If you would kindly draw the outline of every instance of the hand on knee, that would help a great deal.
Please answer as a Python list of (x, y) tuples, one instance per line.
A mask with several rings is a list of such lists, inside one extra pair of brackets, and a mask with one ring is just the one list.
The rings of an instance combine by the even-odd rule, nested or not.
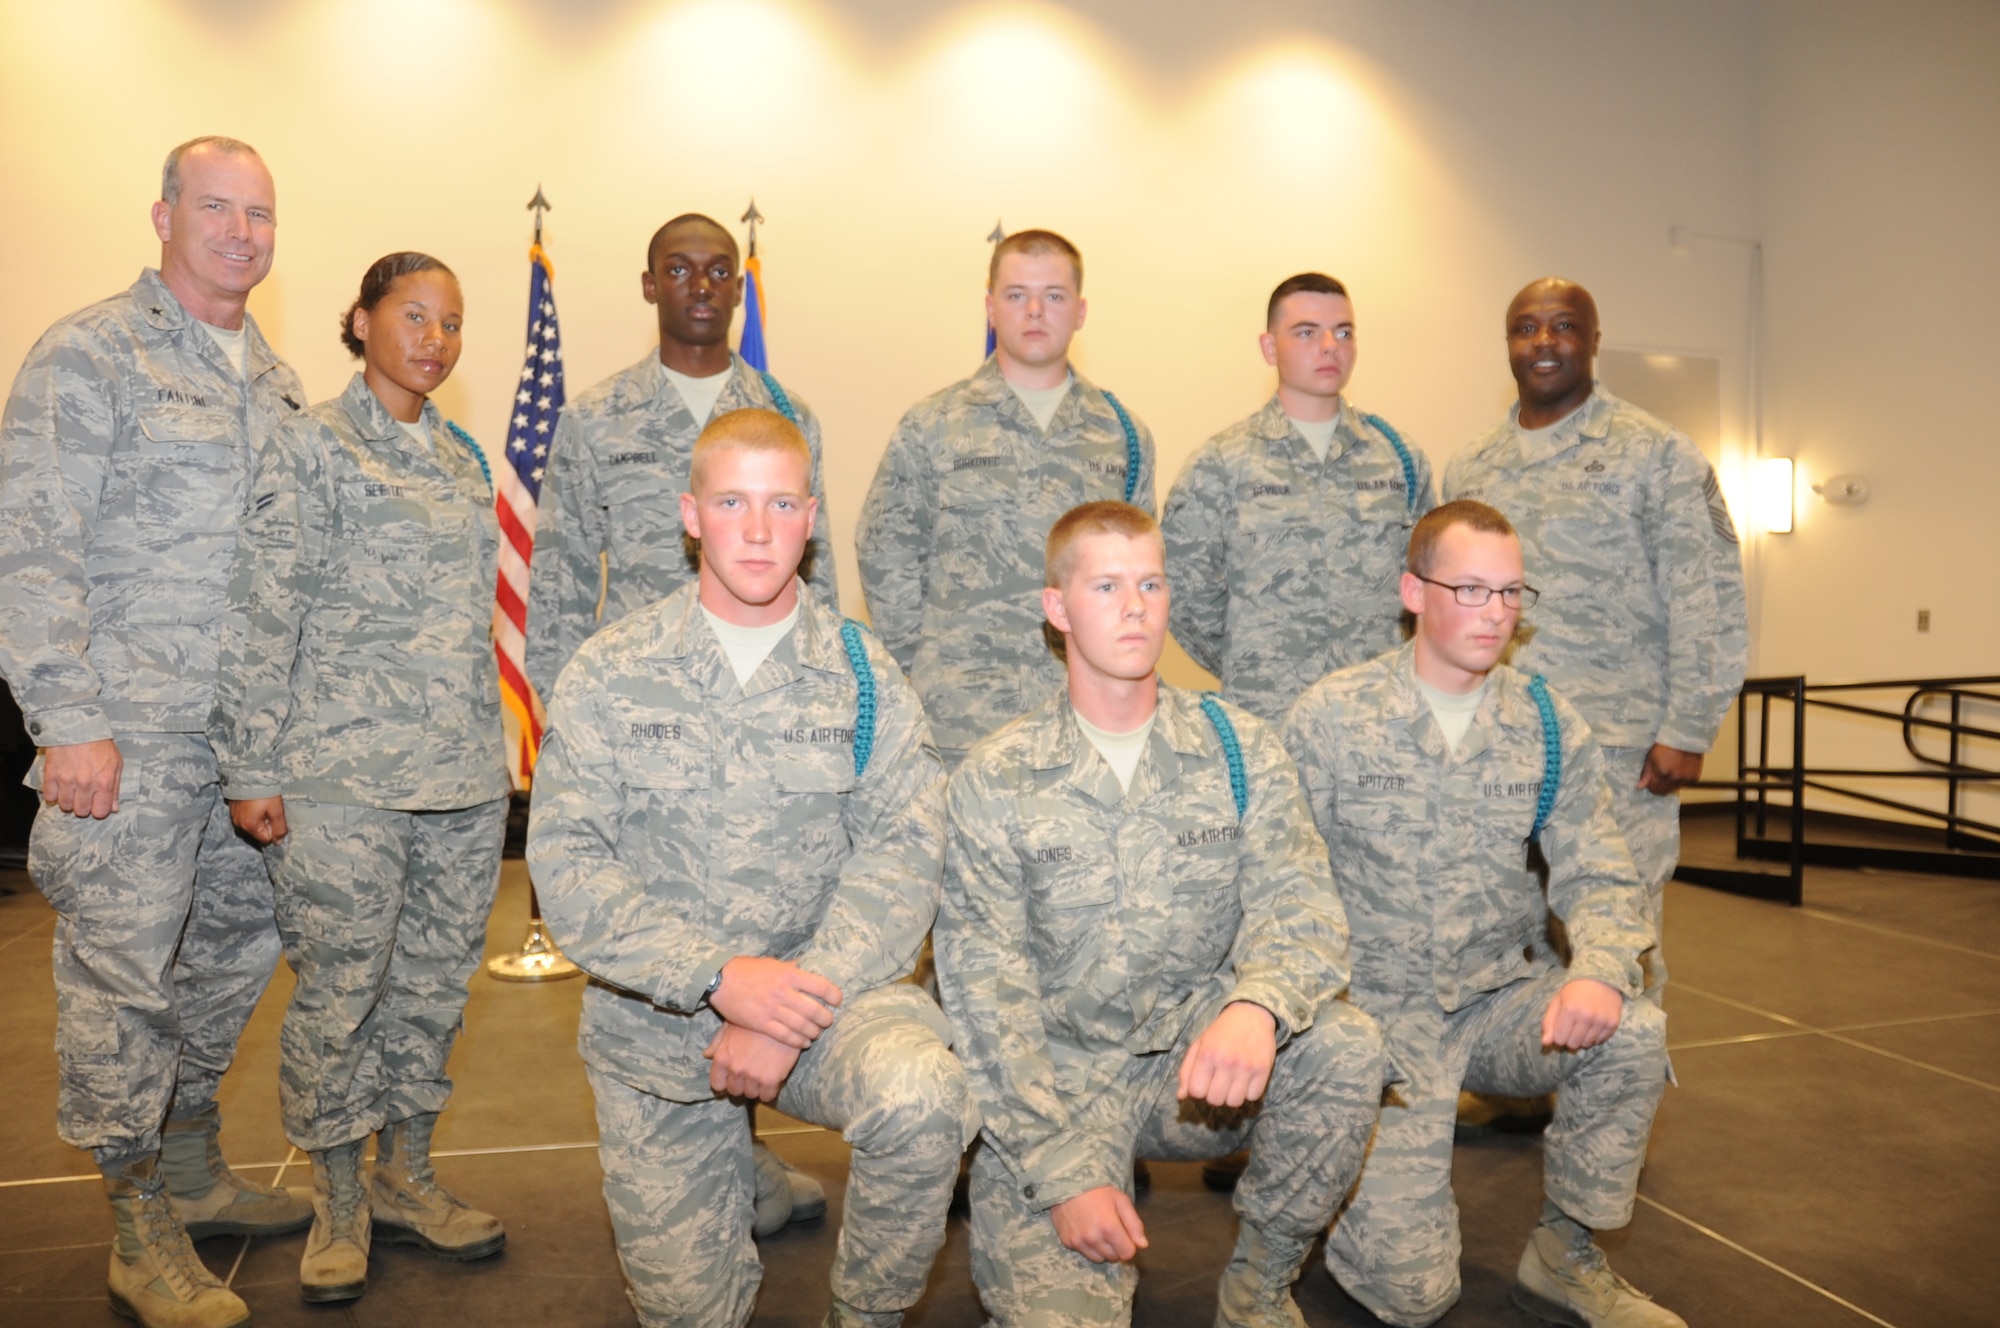
[(713, 1091), (731, 1096), (768, 1102), (773, 1101), (798, 1060), (800, 1051), (764, 1035), (730, 1023), (723, 1026), (702, 1053), (711, 1063), (710, 1083)]
[(709, 997), (709, 1004), (729, 1022), (801, 1050), (811, 1045), (832, 1023), (843, 996), (837, 984), (784, 960), (740, 955), (723, 966), (721, 983)]
[(1239, 1001), (1228, 1004), (1211, 1024), (1196, 1038), (1180, 1066), (1177, 1099), (1194, 1099), (1218, 1107), (1237, 1108), (1264, 1096), (1276, 1056), (1276, 1019), (1269, 1011), (1251, 1002)]
[(1608, 984), (1591, 978), (1578, 978), (1565, 983), (1547, 1008), (1542, 1024), (1542, 1044), (1546, 1047), (1570, 1051), (1582, 1051), (1608, 1041), (1618, 1029), (1626, 1002), (1623, 994)]
[(1059, 1238), (1065, 1247), (1096, 1263), (1125, 1262), (1135, 1257), (1138, 1250), (1148, 1247), (1143, 1225), (1130, 1198), (1117, 1187), (1102, 1186), (1054, 1206), (1049, 1213)]

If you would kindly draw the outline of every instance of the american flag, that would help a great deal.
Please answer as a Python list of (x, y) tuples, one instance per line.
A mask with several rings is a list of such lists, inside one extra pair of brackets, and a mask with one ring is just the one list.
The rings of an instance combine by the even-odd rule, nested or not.
[(553, 267), (539, 243), (532, 246), (528, 322), (524, 363), (513, 402), (503, 466), (495, 467), (496, 508), (503, 537), (494, 624), (494, 637), (509, 732), (509, 764), (516, 788), (527, 788), (543, 731), (541, 703), (526, 678), (523, 664), (530, 566), (541, 484), (559, 415), (566, 400), (559, 328), (552, 287)]

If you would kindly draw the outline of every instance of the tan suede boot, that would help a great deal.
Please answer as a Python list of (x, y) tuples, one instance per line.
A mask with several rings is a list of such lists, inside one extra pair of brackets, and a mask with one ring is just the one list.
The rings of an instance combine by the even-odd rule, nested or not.
[(469, 1207), (437, 1184), (430, 1160), (431, 1135), (438, 1117), (428, 1113), (389, 1124), (378, 1133), (376, 1163), (369, 1191), (377, 1235), (386, 1242), (420, 1245), (448, 1259), (464, 1261), (488, 1257), (503, 1249), (507, 1234), (498, 1218)]
[(371, 1235), (371, 1217), (361, 1174), (363, 1140), (358, 1140), (310, 1154), (313, 1173), (313, 1221), (300, 1268), (301, 1292), (307, 1302), (324, 1303), (358, 1299), (365, 1290)]
[(1278, 1236), (1262, 1231), (1246, 1221), (1240, 1223), (1238, 1241), (1218, 1285), (1217, 1328), (1304, 1328), (1304, 1319), (1292, 1295), (1292, 1287), (1312, 1247), (1312, 1240)]
[(313, 1221), (311, 1195), (305, 1190), (267, 1186), (244, 1179), (231, 1171), (219, 1148), (220, 1108), (212, 1103), (193, 1117), (167, 1120), (162, 1137), (161, 1168), (172, 1208), (192, 1241), (219, 1235), (271, 1236), (302, 1230)]
[(1610, 1269), (1601, 1250), (1587, 1236), (1574, 1240), (1544, 1224), (1535, 1230), (1521, 1257), (1511, 1298), (1518, 1307), (1546, 1321), (1578, 1328), (1688, 1328), (1683, 1318), (1662, 1307)]
[(200, 1260), (168, 1201), (156, 1156), (148, 1156), (106, 1175), (106, 1187), (113, 1211), (116, 1234), (109, 1261), (108, 1292), (112, 1309), (150, 1328), (237, 1328), (250, 1320), (248, 1306), (216, 1278)]

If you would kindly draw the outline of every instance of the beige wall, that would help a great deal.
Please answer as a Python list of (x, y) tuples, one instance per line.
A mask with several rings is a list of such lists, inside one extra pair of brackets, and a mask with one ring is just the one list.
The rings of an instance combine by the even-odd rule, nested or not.
[(259, 145), (280, 182), (280, 257), (252, 307), (317, 398), (338, 391), (350, 370), (333, 328), (366, 263), (392, 248), (427, 248), (459, 270), (469, 299), (467, 352), (441, 403), (480, 438), (500, 438), (523, 339), (528, 196), (545, 186), (572, 393), (646, 353), (653, 327), (637, 286), (645, 238), (667, 215), (694, 208), (733, 221), (753, 192), (761, 209), (774, 369), (817, 407), (827, 427), (831, 508), (842, 555), (876, 458), (903, 409), (976, 365), (987, 233), (995, 220), (1063, 229), (1085, 249), (1091, 310), (1077, 358), (1157, 430), (1166, 478), (1205, 436), (1260, 404), (1272, 382), (1253, 345), (1269, 287), (1299, 268), (1330, 269), (1355, 289), (1364, 347), (1352, 396), (1395, 422), (1440, 463), (1495, 417), (1510, 396), (1498, 328), (1507, 298), (1530, 277), (1561, 270), (1595, 287), (1617, 343), (1715, 352), (1725, 360), (1730, 440), (1742, 437), (1743, 273), (1671, 253), (1670, 222), (1739, 230), (1753, 224), (1753, 16), (1738, 2), (1606, 9), (1595, 3), (1000, 4), (461, 0), (67, 0), (0, 8), (0, 164), (7, 180), (0, 365), (13, 366), (50, 319), (125, 284), (157, 252), (145, 218), (165, 148), (199, 132), (228, 132)]
[[(573, 392), (646, 353), (653, 331), (636, 286), (645, 237), (667, 215), (695, 208), (733, 221), (753, 192), (762, 211), (774, 368), (826, 421), (832, 515), (852, 597), (851, 522), (899, 412), (975, 364), (986, 235), (994, 220), (1064, 229), (1086, 250), (1091, 314), (1078, 361), (1154, 425), (1168, 478), (1203, 437), (1258, 405), (1271, 383), (1252, 343), (1268, 287), (1300, 267), (1329, 269), (1355, 288), (1363, 333), (1353, 398), (1391, 418), (1441, 464), (1501, 411), (1510, 394), (1498, 331), (1505, 300), (1530, 277), (1560, 271), (1594, 287), (1615, 345), (1712, 354), (1723, 362), (1723, 473), (1733, 492), (1748, 445), (1748, 251), (1736, 245), (1669, 246), (1670, 225), (1766, 241), (1770, 450), (1798, 457), (1804, 483), (1838, 469), (1868, 473), (1877, 497), (1854, 513), (1802, 501), (1796, 535), (1758, 538), (1758, 669), (1828, 678), (2000, 669), (2000, 616), (1980, 580), (1999, 464), (1981, 418), (1994, 324), (2000, 11), (1988, 3), (1712, 0), (1653, 7), (1574, 0), (1244, 0), (1240, 3), (947, 4), (901, 0), (298, 0), (68, 0), (0, 9), (0, 166), (9, 185), (0, 227), (0, 366), (13, 366), (50, 319), (127, 283), (156, 252), (145, 217), (165, 147), (199, 132), (228, 132), (259, 144), (278, 175), (282, 220), (279, 265), (252, 307), (317, 397), (336, 393), (350, 370), (333, 329), (365, 263), (394, 247), (428, 248), (458, 268), (469, 296), (468, 351), (441, 403), (479, 437), (499, 440), (522, 342), (528, 195), (545, 186)], [(1934, 610), (1930, 636), (1910, 630), (1917, 606)]]
[[(1761, 10), (1758, 117), (1769, 302), (1767, 452), (1795, 456), (1801, 476), (1797, 531), (1764, 541), (1759, 668), (1821, 682), (2000, 673), (2000, 592), (1992, 585), (2000, 458), (1991, 411), (1995, 366), (2000, 360), (2000, 47), (2000, 6), (1978, 0), (1886, 6), (1864, 0), (1770, 0)], [(1814, 711), (1808, 725), (1810, 760), (1819, 765), (1905, 764), (1897, 727)], [(1832, 508), (1810, 495), (1810, 484), (1844, 471), (1868, 477), (1874, 496), (1862, 508)], [(1986, 820), (2000, 821), (2000, 797), (1980, 802)], [(1931, 609), (1932, 631), (1916, 632), (1917, 609)], [(1828, 808), (1867, 812), (1852, 802), (1821, 800)], [(1994, 727), (2000, 707), (1985, 707), (1982, 719)], [(1899, 698), (1875, 695), (1867, 703), (1898, 705)], [(1990, 746), (1977, 759), (2000, 767)]]

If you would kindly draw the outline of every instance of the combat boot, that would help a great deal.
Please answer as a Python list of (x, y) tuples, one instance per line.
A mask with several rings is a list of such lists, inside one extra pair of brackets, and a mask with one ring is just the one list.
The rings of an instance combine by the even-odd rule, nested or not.
[(313, 1221), (299, 1271), (303, 1298), (314, 1304), (358, 1299), (365, 1290), (371, 1235), (371, 1218), (361, 1175), (363, 1140), (355, 1140), (340, 1146), (310, 1153), (313, 1176)]
[(1546, 1225), (1537, 1227), (1522, 1255), (1511, 1297), (1518, 1307), (1544, 1320), (1577, 1328), (1688, 1328), (1681, 1317), (1661, 1307), (1610, 1269), (1601, 1250), (1586, 1236), (1572, 1240)]
[(789, 1224), (815, 1220), (823, 1217), (828, 1209), (825, 1190), (818, 1181), (786, 1163), (760, 1141), (752, 1140), (753, 1175), (755, 1187), (753, 1237), (763, 1239)]
[(503, 1224), (497, 1218), (466, 1205), (437, 1184), (430, 1159), (431, 1137), (438, 1116), (429, 1112), (391, 1123), (378, 1132), (376, 1163), (368, 1192), (376, 1231), (387, 1242), (419, 1245), (450, 1260), (467, 1261), (488, 1257), (502, 1250), (507, 1238)]
[(200, 1260), (168, 1200), (157, 1157), (150, 1156), (128, 1164), (105, 1177), (116, 1230), (109, 1261), (108, 1294), (113, 1310), (150, 1328), (235, 1328), (250, 1321), (248, 1306), (209, 1271)]
[(822, 1322), (821, 1328), (900, 1328), (904, 1318), (904, 1310), (874, 1312), (862, 1311), (836, 1298), (832, 1300), (828, 1311)]
[(1312, 1247), (1312, 1238), (1301, 1239), (1274, 1235), (1242, 1220), (1236, 1246), (1219, 1282), (1216, 1328), (1304, 1328), (1304, 1319), (1291, 1290)]
[(211, 1103), (195, 1116), (167, 1121), (162, 1137), (160, 1166), (173, 1210), (192, 1241), (219, 1235), (271, 1236), (302, 1230), (311, 1223), (314, 1217), (310, 1195), (304, 1190), (261, 1185), (236, 1175), (224, 1160), (219, 1145), (220, 1114), (218, 1105)]

